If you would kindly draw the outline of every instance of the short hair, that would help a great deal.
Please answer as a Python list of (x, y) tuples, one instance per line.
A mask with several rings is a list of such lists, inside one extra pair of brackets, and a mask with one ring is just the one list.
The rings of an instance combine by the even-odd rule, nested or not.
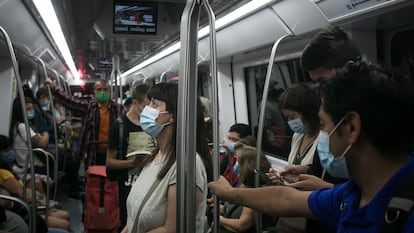
[(98, 83), (104, 84), (108, 86), (109, 88), (110, 86), (110, 82), (109, 84), (108, 80), (104, 79), (101, 79), (97, 81), (94, 83), (93, 89), (95, 90), (97, 85), (98, 85)]
[(140, 103), (142, 103), (148, 96), (148, 92), (151, 87), (147, 84), (143, 84), (145, 83), (137, 85), (134, 89), (133, 89), (131, 98), (136, 100)]
[(39, 99), (42, 97), (49, 97), (48, 89), (44, 87), (40, 87), (42, 88), (39, 88), (36, 94), (36, 98)]
[(349, 61), (356, 61), (360, 60), (361, 53), (356, 44), (347, 34), (347, 33), (337, 26), (329, 26), (323, 30), (318, 33), (304, 49), (301, 58), (301, 65), (304, 70), (307, 71), (313, 70), (317, 68), (323, 68), (334, 69), (339, 68), (343, 66)]
[(411, 153), (414, 148), (414, 85), (410, 78), (406, 76), (400, 75), (390, 70), (378, 65), (360, 61), (362, 62), (351, 63), (336, 71), (332, 78), (322, 80), (319, 88), (322, 100), (322, 105), (325, 111), (332, 119), (336, 125), (344, 116), (346, 121), (346, 114), (351, 111), (358, 113), (361, 119), (361, 131), (364, 137), (375, 147), (381, 152), (386, 155), (392, 155), (404, 153)]
[(251, 129), (249, 125), (240, 123), (235, 123), (237, 124), (232, 125), (229, 130), (228, 132), (234, 132), (238, 133), (240, 138), (247, 137), (245, 136), (252, 135), (252, 133)]
[(308, 129), (310, 133), (317, 133), (319, 130), (319, 119), (318, 114), (320, 106), (320, 96), (310, 88), (303, 84), (294, 84), (287, 88), (282, 94), (279, 99), (279, 110), (286, 109), (295, 111), (301, 113), (306, 122), (304, 122)]

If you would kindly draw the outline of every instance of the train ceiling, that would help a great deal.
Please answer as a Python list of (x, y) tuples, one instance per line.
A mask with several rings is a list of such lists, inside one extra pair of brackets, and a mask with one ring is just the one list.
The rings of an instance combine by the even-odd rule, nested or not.
[[(89, 76), (91, 81), (98, 78), (109, 78), (111, 70), (109, 63), (114, 55), (118, 55), (120, 59), (120, 68), (121, 72), (130, 68), (135, 64), (146, 57), (150, 56), (156, 49), (168, 45), (170, 42), (179, 38), (180, 18), (185, 5), (185, 0), (172, 0), (144, 1), (151, 3), (158, 3), (157, 31), (156, 35), (118, 34), (113, 32), (113, 10), (114, 0), (68, 0), (66, 1), (53, 1), (56, 11), (66, 34), (71, 36), (67, 39), (72, 53), (75, 58), (75, 65), (83, 71), (85, 78)], [(209, 2), (218, 18), (222, 14), (228, 12), (250, 0), (210, 0)], [(202, 7), (200, 17), (200, 26), (207, 24), (207, 16)]]

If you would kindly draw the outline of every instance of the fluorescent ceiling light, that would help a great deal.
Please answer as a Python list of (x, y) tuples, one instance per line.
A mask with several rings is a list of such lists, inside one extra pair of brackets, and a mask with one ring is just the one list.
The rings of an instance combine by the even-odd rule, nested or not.
[(57, 17), (55, 11), (51, 2), (51, 0), (32, 0), (35, 6), (40, 14), (54, 41), (66, 63), (75, 80), (80, 78), (73, 60), (73, 58), (67, 44), (62, 30)]
[[(216, 31), (234, 22), (256, 10), (274, 0), (252, 0), (239, 8), (224, 16), (217, 20), (215, 26)], [(173, 45), (169, 47), (157, 54), (134, 67), (127, 71), (121, 74), (121, 78), (128, 76), (128, 75), (137, 71), (179, 50), (180, 48), (180, 42), (178, 42)], [(198, 36), (199, 39), (209, 34), (209, 26), (207, 26), (198, 31)]]

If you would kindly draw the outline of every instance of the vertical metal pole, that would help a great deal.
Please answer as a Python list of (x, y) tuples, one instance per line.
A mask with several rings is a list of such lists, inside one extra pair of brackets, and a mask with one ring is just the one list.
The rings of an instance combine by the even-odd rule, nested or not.
[(62, 87), (60, 79), (60, 76), (56, 70), (52, 69), (51, 71), (55, 74), (57, 82), (59, 88), (63, 88)]
[[(256, 170), (260, 171), (260, 159), (263, 136), (264, 116), (266, 107), (265, 106), (267, 99), (268, 91), (270, 83), (271, 74), (276, 53), (277, 49), (279, 45), (284, 39), (288, 37), (293, 36), (292, 34), (286, 34), (278, 39), (273, 45), (271, 53), (268, 64), (266, 76), (263, 92), (263, 94), (260, 107), (262, 106), (260, 110), (258, 130), (257, 139), (256, 163)], [(256, 232), (262, 232), (262, 224), (261, 213), (257, 211), (256, 216)], [(255, 177), (255, 187), (259, 187), (259, 177), (257, 174)]]
[[(213, 134), (213, 150), (212, 157), (213, 163), (213, 179), (218, 181), (220, 164), (219, 155), (219, 142), (218, 119), (218, 111), (219, 107), (218, 100), (218, 86), (217, 63), (217, 48), (216, 41), (215, 20), (215, 16), (213, 11), (208, 1), (209, 0), (203, 0), (203, 4), (207, 13), (209, 18), (210, 32), (209, 36), (210, 46), (210, 67), (212, 87), (212, 101), (213, 105), (212, 112)], [(214, 197), (213, 233), (218, 233), (219, 227), (219, 205), (220, 207), (219, 199), (216, 195)]]
[(111, 83), (114, 82), (114, 83), (113, 87), (111, 84), (113, 91), (113, 96), (115, 100), (115, 102), (119, 103), (123, 103), (122, 102), (122, 98), (120, 98), (118, 98), (122, 96), (122, 93), (118, 93), (120, 92), (119, 89), (118, 78), (120, 77), (119, 66), (119, 57), (118, 55), (114, 55), (112, 61), (113, 59), (113, 68), (112, 70), (110, 80), (111, 78)]
[(198, 25), (200, 2), (193, 0), (187, 0), (186, 5), (183, 12), (180, 31), (181, 43), (180, 58), (178, 110), (177, 131), (177, 165), (177, 232), (184, 233), (191, 233), (196, 232), (195, 227), (195, 171), (196, 149), (196, 120), (197, 116), (196, 112), (197, 106), (197, 65)]
[[(25, 125), (26, 131), (27, 142), (29, 158), (30, 163), (33, 167), (34, 162), (33, 157), (32, 146), (30, 134), (29, 121), (28, 122), (24, 93), (22, 85), (21, 77), (20, 77), (18, 65), (14, 51), (11, 41), (6, 31), (0, 25), (0, 30), (4, 37), (7, 44), (10, 56), (13, 66), (13, 68), (17, 83), (17, 88), (21, 103), (23, 117)], [(36, 218), (33, 217), (32, 232), (35, 232), (36, 226)], [(36, 205), (32, 205), (32, 216), (36, 216)], [(32, 201), (36, 204), (36, 196), (35, 192), (32, 192)], [(31, 171), (31, 177), (35, 177), (34, 169), (30, 169)], [(35, 179), (31, 179), (32, 183), (32, 187), (35, 187)]]
[[(54, 189), (53, 200), (56, 200), (57, 190), (57, 184), (58, 164), (59, 159), (58, 144), (58, 140), (57, 142), (58, 137), (57, 130), (56, 115), (54, 109), (53, 95), (52, 94), (49, 86), (47, 86), (48, 93), (50, 101), (50, 108), (52, 115), (52, 122), (54, 130), (55, 140), (55, 159), (54, 170), (54, 174), (53, 178), (55, 183)], [(40, 63), (43, 70), (44, 76), (44, 81), (48, 79), (47, 74), (46, 66), (42, 59), (38, 57), (34, 56), (33, 58), (38, 62)]]

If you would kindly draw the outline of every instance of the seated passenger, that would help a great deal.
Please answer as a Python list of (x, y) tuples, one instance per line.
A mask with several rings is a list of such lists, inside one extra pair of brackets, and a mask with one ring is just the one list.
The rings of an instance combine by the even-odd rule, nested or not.
[(224, 150), (221, 151), (220, 160), (220, 174), (227, 178), (230, 182), (234, 185), (238, 184), (238, 177), (233, 172), (236, 161), (236, 157), (234, 153), (234, 145), (241, 140), (240, 139), (250, 135), (252, 135), (250, 127), (245, 124), (239, 123), (231, 126), (226, 137), (223, 142), (223, 146)]
[[(11, 144), (9, 139), (5, 135), (0, 135), (0, 185), (11, 194), (23, 199), (23, 193), (26, 192), (26, 201), (28, 204), (32, 203), (31, 189), (23, 190), (23, 184), (21, 180), (13, 174), (11, 170), (11, 166), (13, 163), (12, 157), (16, 157), (11, 149)], [(63, 228), (61, 229), (69, 230), (70, 226), (69, 219), (69, 213), (66, 211), (53, 208), (50, 209), (48, 214), (47, 225), (50, 227)], [(45, 204), (45, 196), (42, 194), (36, 191), (36, 196), (37, 204)], [(40, 216), (45, 220), (45, 212)]]
[[(256, 171), (256, 148), (239, 144), (237, 143), (235, 153), (237, 158), (239, 182), (240, 187), (255, 187), (255, 175), (261, 175), (259, 181), (259, 186), (266, 186), (268, 183), (268, 179), (263, 171), (267, 171), (271, 165), (262, 152), (260, 155), (260, 171)], [(220, 229), (219, 233), (230, 232), (256, 232), (255, 225), (255, 212), (253, 209), (229, 202), (225, 202), (219, 219)], [(263, 230), (276, 225), (276, 218), (268, 215), (263, 215), (262, 218)]]
[[(27, 158), (29, 153), (29, 149), (27, 146), (27, 142), (26, 125), (25, 127), (23, 112), (21, 108), (21, 103), (19, 98), (16, 98), (13, 103), (13, 107), (12, 120), (10, 127), (10, 138), (13, 145), (14, 150), (16, 154), (16, 160), (14, 165), (13, 170), (21, 179), (24, 174), (24, 169)], [(39, 134), (30, 127), (30, 131), (32, 146), (34, 148), (38, 147), (41, 148), (46, 149), (48, 145), (49, 135), (46, 131)], [(29, 120), (33, 118), (35, 114), (32, 101), (28, 98), (26, 98), (26, 108), (27, 116)], [(36, 156), (34, 156), (34, 169), (40, 169), (45, 166), (45, 163)]]

